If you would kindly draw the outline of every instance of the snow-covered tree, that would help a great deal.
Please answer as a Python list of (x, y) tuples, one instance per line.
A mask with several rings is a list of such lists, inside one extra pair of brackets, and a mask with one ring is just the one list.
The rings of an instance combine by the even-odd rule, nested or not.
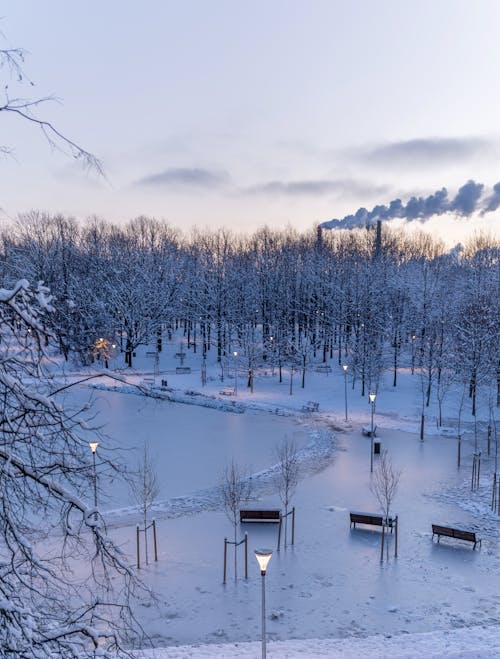
[[(126, 558), (110, 539), (94, 505), (90, 503), (93, 479), (88, 442), (90, 432), (84, 411), (66, 409), (46, 368), (47, 356), (44, 351), (46, 315), (53, 312), (53, 302), (47, 288), (40, 284), (32, 290), (27, 280), (20, 280), (10, 289), (0, 289), (0, 644), (3, 656), (30, 657), (93, 657), (98, 650), (102, 656), (117, 656), (129, 645), (135, 625), (128, 601), (138, 584)], [(99, 464), (101, 471), (115, 468), (100, 452)]]

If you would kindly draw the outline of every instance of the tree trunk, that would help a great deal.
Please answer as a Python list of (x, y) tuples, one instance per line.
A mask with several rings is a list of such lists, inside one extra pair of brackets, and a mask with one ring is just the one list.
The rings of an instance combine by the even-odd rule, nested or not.
[(148, 550), (147, 529), (147, 514), (146, 509), (145, 507), (143, 518), (144, 518), (145, 548), (145, 560), (147, 566), (148, 564)]
[(234, 576), (235, 582), (237, 579), (237, 544), (236, 546), (237, 540), (237, 524), (235, 521), (234, 526)]

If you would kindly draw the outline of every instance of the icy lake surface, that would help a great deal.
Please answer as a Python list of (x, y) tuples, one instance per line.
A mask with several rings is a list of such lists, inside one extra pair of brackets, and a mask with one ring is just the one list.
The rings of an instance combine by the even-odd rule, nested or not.
[[(248, 411), (244, 414), (226, 413), (193, 405), (177, 404), (137, 395), (97, 390), (92, 393), (95, 404), (93, 411), (97, 413), (96, 422), (104, 425), (105, 432), (110, 438), (110, 446), (119, 449), (119, 457), (133, 470), (143, 455), (143, 447), (146, 442), (154, 461), (160, 487), (160, 499), (190, 495), (194, 492), (218, 485), (224, 469), (233, 459), (252, 475), (276, 463), (275, 450), (277, 442), (286, 437), (293, 438), (299, 450), (307, 441), (307, 434), (293, 418)], [(132, 503), (128, 489), (118, 482), (114, 482), (104, 509), (126, 506)], [(88, 400), (89, 390), (84, 388), (70, 399), (81, 404)], [(102, 442), (100, 449), (104, 449), (106, 442)]]
[[(142, 568), (142, 575), (160, 595), (158, 608), (145, 601), (135, 611), (156, 646), (217, 642), (251, 641), (260, 638), (260, 579), (252, 549), (259, 546), (277, 547), (275, 525), (244, 525), (238, 531), (238, 536), (249, 535), (249, 579), (244, 579), (243, 553), (238, 560), (238, 579), (235, 583), (231, 556), (227, 584), (222, 583), (223, 542), (233, 531), (216, 500), (216, 489), (223, 468), (232, 457), (250, 468), (257, 482), (275, 462), (275, 444), (285, 436), (293, 436), (302, 450), (305, 464), (311, 455), (319, 456), (298, 487), (293, 503), (297, 508), (296, 544), (273, 554), (267, 577), (268, 633), (271, 640), (402, 634), (497, 623), (500, 609), (499, 583), (498, 518), (477, 516), (468, 486), (471, 445), (464, 442), (464, 464), (460, 472), (456, 467), (456, 441), (449, 437), (431, 436), (421, 443), (416, 435), (388, 427), (380, 430), (381, 447), (388, 450), (395, 465), (403, 469), (400, 488), (393, 507), (400, 521), (398, 558), (394, 557), (394, 536), (390, 536), (389, 559), (380, 563), (380, 530), (369, 527), (350, 530), (348, 510), (379, 510), (370, 488), (370, 440), (362, 435), (359, 428), (330, 432), (323, 423), (248, 410), (242, 415), (111, 392), (97, 392), (101, 421), (109, 421), (105, 431), (116, 439), (131, 467), (137, 462), (143, 441), (150, 442), (161, 486), (160, 502), (155, 512), (158, 526), (159, 562)], [(110, 497), (106, 502), (112, 535), (135, 562), (135, 516), (130, 517), (130, 499), (124, 486), (109, 482)], [(483, 538), (482, 548), (473, 552), (471, 544), (442, 541), (439, 545), (432, 541), (431, 523), (451, 524), (477, 531)], [(278, 497), (268, 488), (260, 489), (256, 506), (281, 507)], [(331, 437), (335, 447), (331, 453), (324, 452), (325, 432)], [(180, 512), (171, 503), (182, 500)]]

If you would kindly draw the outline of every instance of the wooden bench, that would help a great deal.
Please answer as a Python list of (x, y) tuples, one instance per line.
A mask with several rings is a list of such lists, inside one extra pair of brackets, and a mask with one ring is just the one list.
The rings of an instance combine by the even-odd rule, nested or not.
[(256, 510), (240, 510), (240, 523), (260, 522), (264, 522), (279, 523), (281, 519), (281, 512), (279, 509), (269, 510), (260, 509)]
[(468, 541), (473, 543), (473, 549), (475, 550), (477, 544), (481, 545), (481, 539), (477, 538), (476, 533), (439, 525), (432, 524), (432, 533), (433, 531), (432, 540), (436, 534), (438, 538), (438, 543), (441, 536), (449, 537), (461, 540)]
[(180, 367), (176, 367), (176, 374), (190, 374), (191, 372), (191, 368), (189, 367), (182, 367), (178, 366)]
[(317, 365), (315, 369), (318, 373), (330, 373), (333, 371), (332, 370), (331, 366), (327, 365)]
[[(365, 436), (371, 437), (372, 433), (371, 426), (363, 426), (362, 429), (362, 434)], [(377, 426), (375, 425), (374, 424), (373, 431), (373, 435), (375, 438), (376, 434)]]
[(392, 534), (395, 518), (386, 516), (380, 513), (353, 512), (350, 512), (350, 528), (356, 528), (356, 523), (379, 526), (389, 526)]
[(302, 407), (302, 411), (305, 412), (315, 412), (319, 411), (319, 402), (309, 401), (304, 405)]

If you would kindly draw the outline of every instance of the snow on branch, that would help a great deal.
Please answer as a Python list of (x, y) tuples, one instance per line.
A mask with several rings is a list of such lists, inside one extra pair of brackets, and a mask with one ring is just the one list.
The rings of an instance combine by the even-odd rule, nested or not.
[[(48, 289), (40, 282), (34, 291), (24, 278), (10, 288), (0, 288), (0, 482), (0, 544), (3, 548), (0, 561), (0, 648), (13, 656), (93, 656), (97, 650), (103, 656), (119, 656), (128, 654), (124, 647), (143, 634), (130, 609), (130, 598), (140, 589), (149, 594), (138, 581), (124, 554), (109, 536), (95, 506), (88, 503), (87, 498), (92, 489), (92, 474), (87, 456), (86, 423), (81, 410), (66, 410), (53, 389), (51, 378), (45, 372), (43, 343), (48, 335), (44, 328), (47, 313), (53, 312), (52, 298)], [(115, 471), (117, 465), (103, 461)], [(96, 429), (89, 425), (89, 430), (95, 435)]]

